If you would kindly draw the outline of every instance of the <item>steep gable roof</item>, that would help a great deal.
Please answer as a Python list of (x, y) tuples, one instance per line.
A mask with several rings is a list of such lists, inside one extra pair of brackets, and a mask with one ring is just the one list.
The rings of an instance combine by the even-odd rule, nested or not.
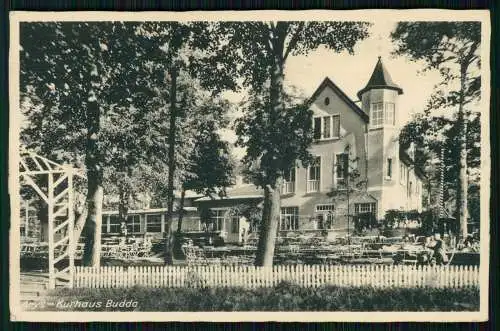
[(389, 73), (383, 64), (380, 55), (376, 64), (376, 65), (372, 74), (366, 86), (357, 93), (357, 97), (361, 99), (362, 94), (371, 89), (390, 89), (398, 91), (398, 94), (402, 94), (403, 92), (402, 88), (395, 84), (392, 79)]
[(326, 77), (309, 99), (309, 102), (312, 103), (326, 87), (329, 87), (352, 109), (366, 122), (370, 121), (369, 120), (369, 116), (358, 106), (328, 77)]

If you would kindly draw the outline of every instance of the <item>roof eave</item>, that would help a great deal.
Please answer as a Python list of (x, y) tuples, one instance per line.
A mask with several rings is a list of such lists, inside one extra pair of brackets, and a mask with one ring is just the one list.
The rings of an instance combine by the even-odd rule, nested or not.
[(358, 98), (361, 100), (363, 94), (372, 89), (388, 89), (397, 91), (399, 95), (403, 94), (403, 89), (398, 86), (382, 85), (369, 85), (371, 86), (367, 86), (359, 91), (357, 94)]
[(340, 98), (358, 114), (364, 121), (368, 123), (370, 117), (358, 106), (328, 77), (325, 77), (321, 84), (318, 87), (312, 95), (307, 101), (308, 104), (310, 104), (317, 98), (320, 93), (326, 86), (330, 86), (334, 91), (336, 91)]

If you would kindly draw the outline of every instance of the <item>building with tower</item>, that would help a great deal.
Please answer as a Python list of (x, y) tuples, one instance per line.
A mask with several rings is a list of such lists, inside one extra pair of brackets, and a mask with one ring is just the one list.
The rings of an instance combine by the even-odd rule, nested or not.
[[(359, 101), (352, 101), (328, 76), (323, 80), (309, 100), (313, 114), (314, 141), (310, 150), (316, 161), (307, 168), (299, 163), (285, 174), (281, 194), (281, 216), (280, 231), (326, 231), (335, 235), (351, 233), (354, 227), (352, 220), (359, 214), (372, 214), (374, 219), (382, 220), (387, 210), (422, 211), (422, 181), (426, 176), (414, 166), (412, 150), (401, 150), (398, 139), (402, 124), (399, 120), (400, 114), (406, 110), (398, 100), (404, 89), (394, 83), (379, 57), (372, 74), (367, 83), (357, 94)], [(246, 183), (240, 178), (236, 185), (227, 189), (227, 196), (210, 198), (193, 195), (186, 200), (185, 206), (189, 206), (182, 223), (182, 229), (187, 232), (206, 231), (218, 233), (228, 242), (241, 242), (244, 232), (255, 230), (238, 212), (243, 205), (260, 206), (263, 200), (263, 191), (252, 184)], [(143, 211), (131, 211), (130, 234), (161, 233), (166, 231), (164, 210), (147, 210)], [(115, 233), (117, 226), (116, 212), (105, 212), (102, 233)], [(347, 215), (352, 215), (349, 223)], [(177, 229), (176, 221), (172, 228)]]
[[(366, 85), (357, 94), (359, 101), (354, 103), (329, 77), (325, 78), (310, 98), (310, 102), (313, 115), (314, 142), (309, 150), (315, 158), (315, 163), (307, 167), (298, 164), (285, 175), (285, 181), (282, 188), (280, 231), (301, 230), (318, 230), (323, 229), (341, 233), (349, 232), (349, 224), (346, 215), (355, 215), (361, 213), (372, 213), (379, 220), (383, 218), (387, 210), (422, 210), (422, 182), (425, 178), (424, 172), (414, 166), (412, 148), (403, 151), (400, 147), (398, 139), (402, 124), (399, 120), (399, 114), (405, 111), (404, 106), (399, 103), (399, 96), (403, 93), (403, 89), (395, 83), (379, 57), (372, 74)], [(238, 217), (223, 218), (225, 211), (232, 206), (250, 202), (254, 203), (262, 201), (263, 191), (250, 184), (240, 181), (237, 185), (227, 190), (227, 197), (214, 199), (204, 197), (194, 202), (200, 210), (210, 210), (215, 226), (220, 231), (228, 233), (238, 228)], [(346, 186), (351, 187), (349, 196), (345, 195)], [(356, 179), (351, 178), (355, 171), (358, 175)], [(347, 177), (353, 182), (348, 184)]]
[(415, 168), (413, 163), (414, 151), (410, 149), (405, 151), (400, 148), (399, 141), (399, 134), (402, 127), (398, 117), (405, 110), (399, 102), (399, 95), (403, 94), (403, 89), (393, 82), (380, 57), (366, 86), (362, 89), (357, 94), (364, 112), (369, 115), (369, 121), (367, 129), (367, 143), (366, 158), (369, 169), (368, 184), (368, 192), (378, 200), (377, 211), (378, 218), (383, 217), (384, 212), (389, 209), (408, 210), (414, 209), (421, 211), (422, 205), (422, 180), (425, 176), (420, 169)]

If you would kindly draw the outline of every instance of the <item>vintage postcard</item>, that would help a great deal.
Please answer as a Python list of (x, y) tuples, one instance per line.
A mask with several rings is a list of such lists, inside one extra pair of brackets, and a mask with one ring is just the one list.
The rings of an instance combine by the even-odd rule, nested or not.
[(12, 321), (483, 321), (488, 319), (490, 158), (489, 106), (490, 90), (490, 12), (486, 11), (406, 10), (314, 11), (181, 12), (12, 12), (10, 16), (10, 134), (9, 193), (11, 198), (10, 261), (10, 305)]

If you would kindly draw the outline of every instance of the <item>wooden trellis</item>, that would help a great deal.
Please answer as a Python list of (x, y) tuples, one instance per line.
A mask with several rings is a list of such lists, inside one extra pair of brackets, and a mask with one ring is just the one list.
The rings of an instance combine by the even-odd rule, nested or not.
[(24, 179), (25, 183), (34, 189), (43, 201), (47, 204), (48, 228), (48, 253), (49, 275), (49, 288), (55, 288), (56, 280), (64, 280), (68, 286), (73, 287), (74, 259), (75, 239), (73, 236), (74, 220), (73, 201), (73, 179), (74, 175), (85, 178), (83, 174), (79, 169), (75, 169), (70, 165), (61, 165), (29, 151), (22, 151), (20, 155), (20, 176)]

